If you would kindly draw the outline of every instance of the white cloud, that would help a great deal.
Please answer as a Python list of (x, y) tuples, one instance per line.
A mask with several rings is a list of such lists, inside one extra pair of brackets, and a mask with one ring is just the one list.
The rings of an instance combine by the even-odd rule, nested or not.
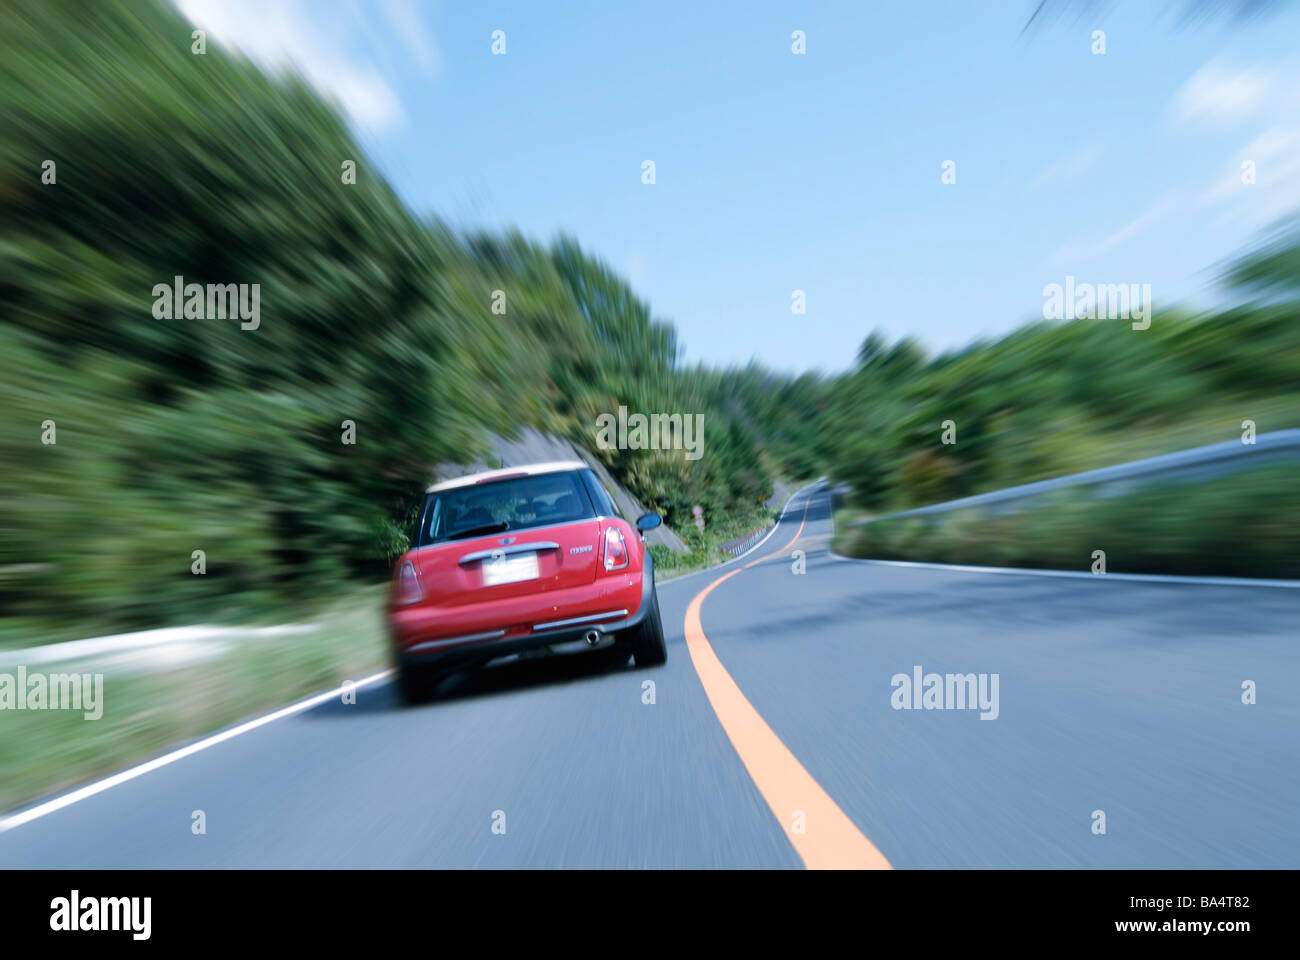
[[(1230, 160), (1223, 174), (1213, 182), (1201, 199), (1206, 207), (1221, 207), (1221, 212), (1213, 227), (1230, 224), (1256, 230), (1268, 227), (1276, 220), (1300, 209), (1300, 125), (1281, 123), (1271, 127), (1244, 147), (1237, 156)], [(1244, 184), (1242, 164), (1248, 161), (1253, 162), (1255, 182)]]
[(383, 16), (405, 46), (423, 72), (430, 75), (441, 69), (441, 57), (432, 37), (425, 28), (414, 0), (382, 0), (380, 7)]
[[(1300, 127), (1278, 124), (1271, 127), (1241, 149), (1238, 157), (1232, 158), (1222, 176), (1214, 181), (1203, 199), (1209, 204), (1241, 197), (1244, 191), (1256, 187), (1264, 187), (1266, 191), (1290, 184), (1300, 185)], [(1242, 164), (1248, 161), (1253, 164), (1256, 182), (1248, 185), (1242, 181)]]
[[(1222, 172), (1206, 186), (1168, 192), (1126, 223), (1104, 235), (1066, 245), (1055, 252), (1047, 261), (1056, 267), (1086, 262), (1103, 256), (1150, 230), (1186, 214), (1195, 217), (1199, 229), (1260, 229), (1300, 206), (1300, 71), (1293, 62), (1239, 71), (1212, 60), (1194, 74), (1174, 98), (1173, 113), (1183, 121), (1214, 124), (1247, 123), (1260, 132), (1225, 160)], [(1256, 183), (1242, 183), (1242, 162), (1254, 161)], [(1067, 169), (1059, 163), (1038, 178), (1044, 182), (1052, 172)]]
[[(328, 5), (312, 0), (174, 0), (179, 10), (197, 26), (209, 31), (209, 39), (237, 49), (266, 70), (296, 69), (319, 91), (338, 102), (356, 124), (379, 132), (402, 123), (406, 115), (389, 79), (367, 59), (377, 56), (383, 63), (383, 46), (402, 47), (423, 73), (432, 75), (441, 64), (438, 52), (412, 0), (385, 0), (376, 7), (366, 4)], [(374, 9), (378, 9), (391, 36), (379, 36), (374, 28)], [(372, 38), (371, 50), (362, 53), (356, 49), (359, 34)]]
[[(1256, 135), (1225, 159), (1223, 170), (1200, 195), (1199, 204), (1209, 215), (1218, 214), (1209, 227), (1232, 226), (1258, 230), (1269, 226), (1277, 219), (1300, 209), (1300, 65), (1290, 62), (1277, 65), (1270, 72), (1270, 89), (1256, 108)], [(1243, 183), (1243, 165), (1247, 162), (1253, 163), (1254, 183)]]
[(1106, 235), (1094, 240), (1066, 246), (1058, 250), (1048, 261), (1054, 266), (1077, 264), (1099, 258), (1163, 221), (1183, 207), (1178, 194), (1168, 193), (1127, 223)]
[(1203, 67), (1186, 82), (1176, 96), (1173, 109), (1176, 117), (1185, 122), (1207, 120), (1216, 124), (1234, 123), (1257, 114), (1269, 96), (1273, 78), (1258, 69), (1234, 70), (1214, 60)]
[(1094, 145), (1065, 156), (1048, 167), (1030, 183), (1028, 189), (1032, 190), (1050, 184), (1073, 181), (1081, 176), (1093, 167), (1104, 152), (1100, 145)]

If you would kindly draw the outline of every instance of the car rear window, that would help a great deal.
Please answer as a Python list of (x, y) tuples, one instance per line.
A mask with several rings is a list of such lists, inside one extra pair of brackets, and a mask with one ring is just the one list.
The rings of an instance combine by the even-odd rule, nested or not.
[(584, 470), (582, 475), (598, 515), (611, 517), (615, 516), (622, 517), (622, 513), (617, 504), (610, 496), (598, 479), (591, 470)]
[(591, 518), (596, 516), (587, 491), (576, 472), (559, 472), (509, 478), (461, 487), (430, 494), (425, 504), (419, 545)]

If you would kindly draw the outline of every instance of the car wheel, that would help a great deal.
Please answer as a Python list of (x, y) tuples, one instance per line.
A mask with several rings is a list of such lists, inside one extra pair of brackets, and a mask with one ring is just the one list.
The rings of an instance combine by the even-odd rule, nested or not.
[(667, 654), (656, 590), (650, 597), (650, 610), (640, 625), (635, 630), (632, 640), (632, 652), (637, 667), (657, 666), (666, 663)]
[(402, 703), (409, 706), (421, 703), (428, 699), (431, 691), (430, 677), (425, 669), (408, 664), (399, 664), (397, 668), (397, 690)]

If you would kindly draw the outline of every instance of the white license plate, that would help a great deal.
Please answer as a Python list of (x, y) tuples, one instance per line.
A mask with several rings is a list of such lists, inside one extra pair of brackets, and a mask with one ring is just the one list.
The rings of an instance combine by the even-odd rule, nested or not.
[(536, 553), (525, 553), (484, 560), (482, 565), (484, 587), (538, 579), (539, 575), (538, 557)]

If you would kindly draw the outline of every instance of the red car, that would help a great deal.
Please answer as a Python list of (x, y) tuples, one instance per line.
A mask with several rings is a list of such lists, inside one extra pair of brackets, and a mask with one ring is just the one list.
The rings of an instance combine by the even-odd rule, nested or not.
[(420, 700), (433, 679), (452, 670), (481, 665), (497, 658), (536, 648), (582, 649), (620, 645), (641, 666), (664, 664), (667, 655), (656, 594), (652, 559), (641, 534), (660, 525), (660, 516), (648, 513), (629, 525), (587, 464), (575, 460), (484, 472), (439, 483), (429, 488), (411, 550), (398, 561), (389, 608), (390, 633), (403, 699)]

